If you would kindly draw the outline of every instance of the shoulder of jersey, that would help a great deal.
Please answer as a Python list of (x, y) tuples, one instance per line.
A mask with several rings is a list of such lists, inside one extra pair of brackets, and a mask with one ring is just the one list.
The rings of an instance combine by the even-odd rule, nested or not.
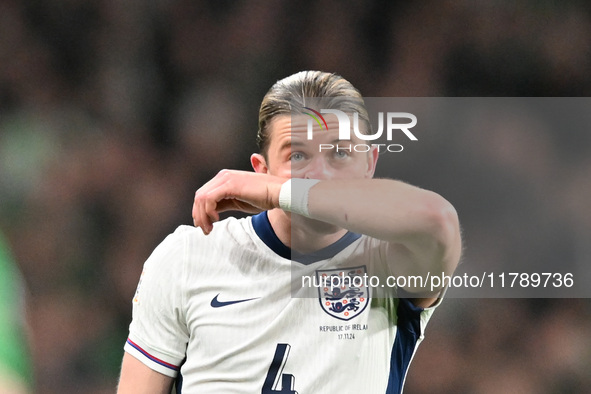
[(199, 237), (210, 238), (224, 237), (228, 235), (228, 231), (232, 232), (237, 231), (240, 229), (245, 229), (247, 220), (251, 220), (248, 218), (242, 218), (238, 219), (234, 217), (229, 217), (214, 224), (214, 229), (207, 237), (200, 228), (188, 225), (181, 225), (177, 227), (173, 234), (175, 236)]

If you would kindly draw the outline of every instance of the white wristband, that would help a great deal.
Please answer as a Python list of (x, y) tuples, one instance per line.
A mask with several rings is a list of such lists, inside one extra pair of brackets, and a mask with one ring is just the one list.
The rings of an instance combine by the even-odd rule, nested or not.
[(279, 207), (285, 211), (294, 213), (309, 217), (308, 204), (308, 200), (309, 190), (320, 180), (310, 179), (303, 179), (295, 178), (287, 180), (281, 187), (279, 197)]

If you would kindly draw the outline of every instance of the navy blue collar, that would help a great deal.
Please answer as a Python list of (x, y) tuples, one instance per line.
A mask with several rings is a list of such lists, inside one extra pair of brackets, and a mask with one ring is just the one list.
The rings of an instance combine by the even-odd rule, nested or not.
[(293, 251), (280, 241), (273, 229), (268, 218), (268, 213), (266, 211), (252, 217), (252, 222), (254, 230), (261, 240), (272, 250), (278, 255), (284, 258), (293, 260), (303, 264), (310, 264), (333, 257), (352, 243), (361, 237), (361, 235), (353, 232), (348, 232), (336, 242), (324, 248), (312, 253), (304, 254)]

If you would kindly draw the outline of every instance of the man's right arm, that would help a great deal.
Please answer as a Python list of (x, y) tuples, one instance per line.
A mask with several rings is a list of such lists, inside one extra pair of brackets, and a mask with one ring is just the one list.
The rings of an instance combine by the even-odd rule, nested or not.
[(133, 308), (129, 336), (124, 346), (124, 352), (118, 393), (123, 394), (151, 394), (170, 393), (173, 382), (178, 373), (180, 364), (185, 357), (189, 336), (184, 317), (183, 291), (185, 287), (183, 280), (184, 276), (186, 232), (192, 230), (188, 227), (182, 227), (166, 238), (153, 252), (145, 263), (132, 303)]
[(162, 374), (151, 369), (133, 356), (126, 352), (124, 355), (123, 360), (120, 379), (117, 392), (119, 394), (170, 394), (171, 392), (174, 379), (168, 376)]

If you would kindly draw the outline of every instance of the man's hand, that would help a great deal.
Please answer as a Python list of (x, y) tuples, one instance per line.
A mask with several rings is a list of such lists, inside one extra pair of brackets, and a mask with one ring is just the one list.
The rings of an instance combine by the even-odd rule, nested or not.
[(219, 221), (219, 213), (232, 210), (250, 213), (257, 213), (279, 207), (279, 196), (281, 185), (288, 179), (266, 174), (245, 171), (229, 170), (222, 170), (212, 179), (196, 191), (192, 213), (194, 225), (201, 228), (206, 235), (212, 231), (214, 222)]

